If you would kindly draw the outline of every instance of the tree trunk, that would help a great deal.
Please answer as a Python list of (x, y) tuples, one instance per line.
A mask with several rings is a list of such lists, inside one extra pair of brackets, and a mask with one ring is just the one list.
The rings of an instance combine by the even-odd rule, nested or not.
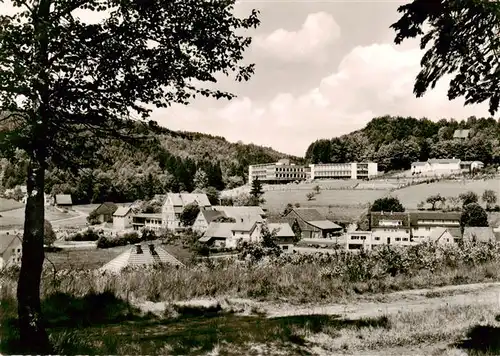
[(22, 261), (17, 292), (19, 321), (21, 344), (31, 354), (46, 354), (51, 352), (48, 336), (45, 329), (41, 311), (40, 286), (44, 257), (44, 173), (44, 167), (43, 160), (31, 158), (28, 168), (27, 189), (28, 196), (25, 211), (25, 218), (22, 248)]

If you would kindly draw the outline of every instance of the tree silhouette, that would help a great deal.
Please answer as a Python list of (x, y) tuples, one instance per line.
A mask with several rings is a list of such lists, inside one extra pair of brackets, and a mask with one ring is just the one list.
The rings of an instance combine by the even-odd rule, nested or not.
[[(0, 16), (0, 113), (0, 150), (11, 158), (19, 148), (28, 155), (27, 184), (28, 195), (25, 213), (22, 262), (17, 291), (21, 345), (28, 347), (25, 353), (42, 354), (51, 352), (41, 313), (40, 300), (40, 285), (43, 260), (45, 170), (49, 164), (74, 171), (95, 160), (99, 147), (110, 137), (119, 138), (135, 145), (148, 139), (148, 129), (157, 129), (157, 124), (137, 125), (136, 120), (148, 118), (152, 106), (167, 107), (173, 103), (187, 104), (197, 95), (218, 98), (233, 98), (233, 94), (203, 86), (207, 82), (216, 83), (215, 73), (232, 74), (237, 81), (248, 80), (254, 72), (254, 65), (240, 65), (244, 50), (250, 45), (251, 39), (236, 32), (259, 25), (255, 9), (247, 18), (240, 19), (233, 15), (234, 0), (133, 1), (91, 0), (57, 1), (53, 0), (23, 1), (13, 0), (16, 14)], [(74, 14), (78, 10), (106, 15), (98, 23), (86, 23)]]

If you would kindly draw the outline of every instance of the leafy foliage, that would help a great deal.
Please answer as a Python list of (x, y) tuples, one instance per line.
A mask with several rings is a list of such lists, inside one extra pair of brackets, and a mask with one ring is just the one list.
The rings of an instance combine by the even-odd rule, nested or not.
[(48, 246), (49, 247), (51, 247), (56, 240), (57, 238), (55, 233), (50, 222), (48, 220), (44, 220), (44, 244)]
[(374, 202), (371, 206), (370, 211), (373, 212), (403, 212), (406, 210), (405, 209), (397, 197), (384, 197), (376, 200)]
[(459, 199), (461, 200), (464, 207), (468, 205), (473, 203), (477, 203), (479, 199), (478, 195), (475, 192), (471, 191), (467, 191), (469, 192), (462, 193), (459, 195)]
[[(427, 49), (421, 60), (421, 70), (416, 79), (414, 91), (417, 97), (423, 96), (429, 88), (434, 88), (438, 80), (450, 74), (454, 76), (449, 85), (448, 96), (450, 100), (460, 97), (465, 97), (465, 104), (477, 104), (489, 100), (489, 109), (492, 116), (497, 112), (500, 100), (500, 92), (498, 74), (500, 67), (498, 52), (500, 48), (500, 42), (498, 35), (500, 28), (500, 7), (497, 2), (485, 0), (472, 0), (464, 1), (454, 0), (429, 2), (424, 0), (415, 0), (410, 3), (400, 6), (398, 10), (402, 15), (400, 19), (390, 27), (396, 31), (395, 43), (400, 44), (406, 39), (420, 37), (420, 49)], [(424, 30), (424, 24), (429, 26)]]
[[(314, 141), (307, 149), (305, 157), (311, 163), (334, 163), (372, 161), (378, 163), (381, 170), (390, 170), (409, 169), (413, 161), (425, 161), (431, 158), (450, 158), (454, 157), (469, 161), (478, 160), (487, 164), (500, 163), (500, 123), (492, 118), (481, 118), (471, 117), (463, 121), (457, 121), (453, 119), (435, 122), (425, 118), (399, 117), (384, 116), (373, 119), (361, 130), (329, 140), (325, 139)], [(456, 129), (470, 129), (470, 138), (466, 140), (453, 140), (453, 134)]]
[(488, 220), (488, 216), (486, 212), (479, 204), (475, 203), (471, 203), (464, 206), (463, 211), (461, 217), (461, 224), (462, 228), (467, 226), (476, 227), (485, 227), (489, 226)]
[(441, 196), (439, 193), (438, 194), (430, 196), (426, 199), (426, 202), (432, 205), (431, 210), (435, 210), (436, 206), (436, 205), (438, 202), (443, 204), (446, 200), (446, 197)]
[(495, 205), (497, 201), (497, 196), (495, 191), (488, 189), (486, 189), (483, 193), (482, 198), (482, 200), (485, 204), (486, 202), (487, 209), (490, 209), (492, 205)]
[(200, 207), (195, 203), (191, 203), (186, 205), (181, 213), (179, 218), (181, 223), (184, 227), (188, 227), (192, 226), (196, 219), (200, 211)]

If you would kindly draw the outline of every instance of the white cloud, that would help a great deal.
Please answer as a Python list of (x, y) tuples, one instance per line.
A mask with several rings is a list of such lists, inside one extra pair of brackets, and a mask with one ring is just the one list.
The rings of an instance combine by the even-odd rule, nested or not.
[(318, 13), (309, 14), (299, 30), (295, 31), (288, 31), (281, 28), (267, 35), (256, 36), (254, 39), (254, 45), (256, 49), (263, 53), (281, 60), (293, 62), (299, 62), (307, 60), (312, 60), (316, 61), (325, 59), (324, 51), (332, 42), (340, 37), (340, 28), (331, 15), (325, 12), (316, 12)]
[(344, 57), (337, 69), (318, 83), (317, 87), (299, 96), (294, 96), (285, 92), (277, 95), (268, 103), (256, 103), (247, 97), (235, 99), (221, 109), (199, 110), (189, 107), (174, 106), (166, 111), (156, 111), (152, 117), (172, 129), (179, 129), (203, 132), (224, 136), (231, 141), (240, 140), (273, 147), (278, 150), (302, 156), (310, 143), (319, 138), (330, 138), (363, 128), (374, 117), (388, 114), (402, 116), (425, 117), (435, 120), (453, 117), (459, 119), (472, 115), (488, 117), (487, 104), (463, 107), (463, 100), (458, 99), (450, 102), (447, 97), (448, 81), (442, 81), (422, 98), (415, 98), (413, 92), (413, 81), (418, 70), (421, 53), (418, 49), (402, 50), (390, 44), (374, 44), (363, 47), (357, 47)]

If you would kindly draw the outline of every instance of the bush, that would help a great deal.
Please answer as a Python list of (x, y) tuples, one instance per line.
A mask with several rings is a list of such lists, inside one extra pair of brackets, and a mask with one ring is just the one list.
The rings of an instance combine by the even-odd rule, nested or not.
[(100, 238), (99, 234), (92, 229), (88, 229), (82, 233), (77, 233), (73, 235), (71, 235), (65, 238), (66, 241), (96, 241)]
[(144, 233), (140, 238), (138, 232), (131, 232), (129, 233), (125, 233), (123, 236), (114, 238), (109, 238), (105, 236), (100, 237), (97, 242), (97, 248), (108, 248), (120, 246), (125, 246), (129, 244), (136, 244), (145, 241), (141, 237), (146, 235), (150, 241), (156, 239), (156, 235), (152, 234), (148, 234), (144, 235)]

